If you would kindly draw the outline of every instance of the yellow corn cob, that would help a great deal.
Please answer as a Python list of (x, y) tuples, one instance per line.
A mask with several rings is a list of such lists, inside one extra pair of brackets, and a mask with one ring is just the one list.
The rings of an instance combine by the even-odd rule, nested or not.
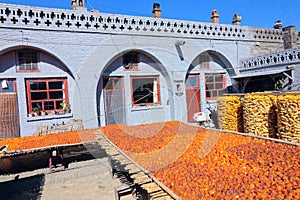
[(271, 94), (258, 93), (249, 94), (245, 95), (243, 101), (244, 105), (243, 109), (244, 123), (244, 130), (246, 133), (250, 133), (261, 136), (268, 137), (277, 138), (277, 120), (276, 109), (277, 105), (276, 100), (276, 96)]
[(284, 94), (286, 95), (282, 95), (278, 96), (278, 110), (277, 114), (278, 122), (278, 128), (279, 138), (285, 140), (292, 142), (300, 142), (300, 94)]
[(240, 97), (236, 95), (228, 95), (230, 96), (226, 96), (220, 97), (218, 99), (218, 118), (219, 128), (223, 130), (226, 130), (239, 132), (243, 132), (243, 118), (242, 113), (243, 115), (242, 108), (242, 103)]

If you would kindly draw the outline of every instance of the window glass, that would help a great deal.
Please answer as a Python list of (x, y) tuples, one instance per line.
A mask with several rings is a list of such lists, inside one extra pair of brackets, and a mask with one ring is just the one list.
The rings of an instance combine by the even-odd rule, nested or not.
[(31, 100), (43, 100), (47, 99), (47, 92), (31, 92)]
[(206, 82), (214, 82), (214, 78), (213, 75), (207, 75), (206, 78)]
[(114, 81), (114, 89), (122, 89), (123, 88), (122, 85), (122, 79), (120, 78), (115, 78)]
[(33, 90), (46, 90), (47, 89), (46, 84), (46, 82), (30, 82), (30, 89)]
[(187, 83), (187, 87), (198, 87), (199, 86), (198, 75), (191, 75), (187, 78), (186, 85)]
[(49, 89), (63, 89), (63, 82), (61, 81), (59, 82), (49, 82)]
[(210, 68), (210, 62), (211, 58), (209, 54), (208, 53), (204, 53), (199, 56), (200, 69), (206, 69)]
[(224, 85), (223, 87), (223, 83), (216, 83), (216, 89), (223, 89)]
[(18, 54), (18, 71), (34, 71), (38, 70), (38, 64), (37, 66), (38, 60), (38, 55), (37, 51), (33, 50), (19, 50), (17, 56)]
[(31, 104), (32, 110), (33, 112), (42, 110), (42, 102), (34, 102)]
[(16, 92), (16, 80), (14, 79), (0, 79), (1, 86), (0, 89), (0, 93), (11, 92)]
[(68, 97), (66, 95), (68, 94), (67, 90), (68, 89), (63, 86), (67, 85), (67, 79), (65, 78), (60, 78), (58, 79), (38, 79), (26, 80), (26, 85), (28, 104), (28, 112), (30, 113), (32, 112), (36, 112), (36, 110), (43, 111), (47, 111), (45, 112), (50, 113), (51, 111), (55, 111), (59, 112), (63, 110), (62, 102), (68, 101)]
[(119, 77), (106, 77), (104, 80), (104, 89), (107, 90), (119, 90), (123, 89), (123, 78)]
[(44, 102), (44, 109), (47, 110), (52, 110), (56, 107), (54, 107), (54, 102), (53, 101), (47, 102), (48, 101)]
[(225, 75), (223, 74), (206, 74), (205, 77), (206, 94), (206, 98), (209, 100), (213, 100), (222, 95), (223, 95), (225, 88)]
[(53, 92), (49, 92), (50, 97), (48, 98), (53, 99), (61, 99), (65, 96), (62, 95), (64, 95), (63, 91), (57, 91)]
[(133, 78), (132, 79), (132, 84), (133, 94), (132, 92), (133, 100), (133, 105), (142, 105), (157, 104), (159, 103), (159, 99), (160, 93), (159, 95), (158, 77), (148, 78), (150, 77), (139, 78), (135, 77)]
[(214, 88), (214, 84), (206, 84), (206, 88), (209, 90), (213, 90)]
[(105, 89), (108, 90), (112, 90), (113, 88), (113, 83), (112, 79), (106, 79), (104, 85), (105, 83)]
[(129, 52), (131, 53), (127, 53), (123, 55), (123, 64), (124, 70), (136, 70), (140, 69), (138, 67), (140, 62), (139, 58), (139, 54), (134, 52)]
[(225, 90), (219, 90), (218, 93), (219, 91), (219, 96), (222, 96), (225, 92)]
[(215, 76), (215, 81), (218, 82), (222, 82), (223, 80), (223, 76), (222, 75), (219, 75)]
[(60, 109), (58, 110), (63, 109), (63, 106), (62, 105), (63, 101), (61, 100), (57, 100), (55, 103), (56, 109)]

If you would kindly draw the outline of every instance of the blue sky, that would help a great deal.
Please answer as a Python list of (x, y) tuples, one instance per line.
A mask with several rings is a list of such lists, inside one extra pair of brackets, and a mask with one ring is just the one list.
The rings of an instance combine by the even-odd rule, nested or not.
[[(282, 21), (284, 27), (292, 25), (296, 26), (298, 31), (300, 28), (300, 19), (299, 15), (300, 11), (300, 0), (218, 0), (209, 1), (193, 0), (178, 1), (174, 0), (129, 0), (125, 1), (117, 0), (87, 0), (86, 3), (87, 10), (96, 9), (101, 11), (99, 12), (132, 15), (145, 16), (152, 17), (152, 7), (154, 2), (160, 3), (162, 10), (162, 17), (166, 18), (188, 20), (202, 22), (210, 22), (211, 11), (214, 9), (218, 10), (220, 17), (220, 23), (225, 24), (230, 24), (232, 20), (233, 15), (238, 12), (242, 17), (242, 25), (258, 27), (272, 28), (275, 21), (280, 20)], [(1, 3), (7, 3), (29, 5), (35, 6), (71, 9), (71, 0), (0, 0)]]

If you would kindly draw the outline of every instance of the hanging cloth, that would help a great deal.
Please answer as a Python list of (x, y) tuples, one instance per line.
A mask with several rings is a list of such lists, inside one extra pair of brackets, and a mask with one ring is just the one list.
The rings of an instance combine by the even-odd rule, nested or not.
[(3, 80), (1, 83), (2, 89), (7, 89), (8, 87), (8, 81), (7, 80)]

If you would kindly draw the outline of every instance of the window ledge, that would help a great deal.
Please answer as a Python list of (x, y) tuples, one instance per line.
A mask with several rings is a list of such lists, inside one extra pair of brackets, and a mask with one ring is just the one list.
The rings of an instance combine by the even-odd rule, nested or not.
[(73, 114), (72, 113), (68, 113), (66, 114), (50, 115), (41, 116), (27, 117), (27, 122), (41, 121), (48, 120), (58, 119), (71, 118), (73, 117)]
[(162, 105), (151, 105), (147, 106), (142, 106), (136, 107), (132, 107), (131, 111), (133, 112), (134, 111), (150, 110), (161, 109), (162, 109), (165, 107)]

